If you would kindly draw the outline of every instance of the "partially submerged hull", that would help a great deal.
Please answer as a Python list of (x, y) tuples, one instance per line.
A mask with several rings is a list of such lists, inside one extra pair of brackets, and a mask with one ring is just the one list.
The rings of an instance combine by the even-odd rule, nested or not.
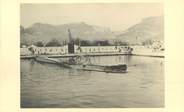
[(96, 71), (100, 72), (115, 73), (125, 73), (127, 69), (127, 65), (126, 64), (116, 65), (109, 66), (95, 65), (85, 64), (87, 65), (80, 64), (78, 65), (68, 65), (69, 67), (74, 69), (88, 71)]
[(101, 65), (85, 64), (77, 64), (65, 62), (63, 62), (57, 59), (51, 58), (40, 56), (35, 58), (36, 60), (36, 61), (44, 63), (55, 64), (60, 65), (60, 66), (74, 69), (78, 70), (91, 71), (105, 72), (110, 73), (125, 73), (127, 69), (127, 65), (125, 64), (113, 65), (107, 66)]
[(42, 56), (39, 56), (35, 58), (36, 61), (46, 63), (55, 64), (59, 64), (61, 62), (59, 60), (55, 59)]

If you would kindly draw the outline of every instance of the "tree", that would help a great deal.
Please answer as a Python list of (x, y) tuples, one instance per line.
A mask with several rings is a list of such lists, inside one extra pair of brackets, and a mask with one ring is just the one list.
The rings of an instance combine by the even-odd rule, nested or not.
[(79, 45), (81, 44), (81, 39), (79, 38), (77, 38), (73, 40), (74, 44)]
[(103, 40), (105, 41), (101, 41), (100, 44), (100, 45), (107, 46), (111, 45), (108, 40)]
[(117, 40), (112, 43), (115, 45), (119, 45), (126, 46), (130, 44), (127, 42), (123, 42), (119, 40)]
[(106, 46), (107, 46), (111, 45), (108, 40), (95, 40), (95, 42), (94, 40), (92, 44), (95, 46), (99, 45)]
[(91, 46), (92, 45), (90, 41), (88, 40), (81, 40), (80, 44), (81, 42), (81, 46)]
[(44, 46), (44, 43), (41, 41), (37, 41), (39, 42), (34, 43), (35, 46), (42, 47)]
[(61, 44), (57, 39), (53, 39), (47, 43), (46, 46), (49, 47), (57, 46), (61, 46)]

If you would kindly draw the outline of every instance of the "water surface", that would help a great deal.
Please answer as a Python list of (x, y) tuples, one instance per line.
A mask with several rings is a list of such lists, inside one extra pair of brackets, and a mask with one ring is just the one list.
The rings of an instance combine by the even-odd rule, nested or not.
[(135, 56), (101, 56), (99, 57), (91, 57), (91, 62), (98, 64), (106, 65), (122, 63), (126, 63), (128, 66), (128, 73), (109, 73), (89, 71), (81, 71), (70, 69), (63, 68), (56, 65), (38, 63), (33, 60), (21, 60), (21, 107), (26, 108), (84, 108), (121, 108), (125, 107), (130, 108), (145, 108), (164, 107), (164, 58), (158, 58)]

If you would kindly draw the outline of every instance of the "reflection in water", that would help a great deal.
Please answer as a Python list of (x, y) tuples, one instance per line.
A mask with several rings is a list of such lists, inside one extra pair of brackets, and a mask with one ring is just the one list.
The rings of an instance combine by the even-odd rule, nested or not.
[(43, 64), (36, 62), (33, 60), (21, 60), (21, 107), (36, 107), (58, 108), (62, 107), (66, 108), (77, 107), (75, 108), (82, 107), (95, 107), (100, 107), (98, 108), (106, 107), (108, 108), (127, 107), (131, 108), (136, 107), (164, 107), (164, 58), (157, 58), (134, 56), (100, 56), (98, 57), (90, 57), (92, 62), (95, 64), (107, 65), (114, 64), (119, 64), (126, 63), (128, 66), (128, 73), (108, 73), (89, 71), (85, 71), (69, 69), (61, 67), (56, 65), (48, 64)]

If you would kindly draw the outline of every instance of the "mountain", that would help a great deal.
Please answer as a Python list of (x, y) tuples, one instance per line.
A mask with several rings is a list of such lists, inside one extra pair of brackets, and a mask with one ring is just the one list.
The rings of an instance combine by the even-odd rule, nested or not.
[(159, 16), (160, 17), (149, 17), (144, 19), (139, 23), (135, 25), (134, 25), (121, 33), (115, 36), (117, 37), (116, 39), (121, 41), (126, 42), (133, 44), (141, 43), (148, 40), (163, 40), (164, 38), (164, 22), (163, 17)]
[(92, 40), (90, 41), (97, 40), (108, 40), (112, 43), (114, 39), (115, 40), (123, 42), (127, 42), (131, 44), (135, 44), (139, 43), (139, 44), (148, 40), (163, 40), (164, 38), (164, 25), (163, 18), (164, 17), (161, 16), (157, 17), (151, 17), (145, 18), (139, 23), (134, 25), (127, 29), (123, 31), (114, 32), (112, 31), (108, 28), (91, 25), (87, 24), (83, 22), (78, 23), (74, 23), (58, 25), (53, 25), (40, 23), (36, 23), (31, 26), (32, 27), (25, 28), (21, 26), (20, 29), (20, 39), (22, 44), (26, 44), (29, 45), (39, 41), (46, 43), (52, 40), (53, 39), (57, 40), (61, 43), (64, 41), (68, 41), (68, 29), (70, 29), (73, 38), (79, 38), (85, 40)]
[(115, 38), (115, 36), (112, 31), (108, 28), (107, 28), (96, 26), (89, 25), (83, 22), (79, 23), (74, 23), (58, 25), (53, 25), (40, 23), (36, 23), (31, 26), (32, 27), (24, 28), (21, 26), (20, 30), (21, 34), (21, 43), (32, 44), (35, 42), (39, 41), (43, 41), (45, 43), (53, 39), (57, 39), (58, 41), (62, 43), (62, 41), (67, 40), (68, 40), (68, 29), (70, 29), (72, 34), (73, 39), (74, 38), (78, 38), (86, 40), (103, 40)]

